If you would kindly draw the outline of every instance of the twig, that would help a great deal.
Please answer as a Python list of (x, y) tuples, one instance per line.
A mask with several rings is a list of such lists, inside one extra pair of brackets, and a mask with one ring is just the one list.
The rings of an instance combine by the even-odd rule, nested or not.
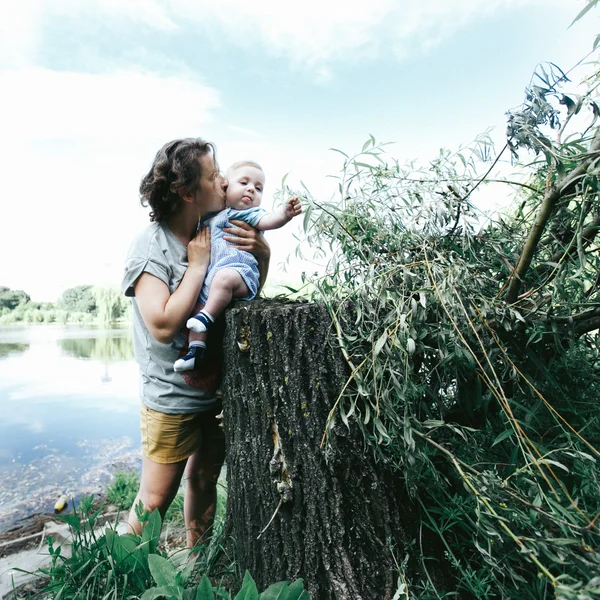
[[(429, 183), (438, 184), (436, 183), (459, 182), (471, 182), (472, 178), (461, 178), (439, 179), (418, 179), (407, 177), (394, 177), (395, 180), (400, 181), (405, 181), (411, 183), (421, 183), (425, 184)], [(527, 189), (540, 194), (540, 190), (528, 184), (516, 181), (504, 179), (486, 178), (487, 183), (503, 183), (509, 185), (513, 185)]]
[(449, 458), (458, 461), (461, 466), (470, 472), (475, 475), (481, 475), (476, 469), (457, 458), (448, 450), (430, 438), (426, 435), (413, 428), (411, 432), (423, 439), (440, 451), (445, 454)]
[[(520, 426), (513, 414), (507, 399), (504, 394), (503, 389), (498, 380), (497, 375), (491, 363), (479, 336), (477, 338), (481, 346), (487, 361), (498, 383), (498, 389), (494, 384), (489, 377), (475, 352), (473, 351), (450, 313), (440, 292), (432, 272), (430, 263), (428, 259), (426, 250), (424, 245), (423, 249), (425, 257), (425, 261), (431, 283), (439, 299), (443, 309), (461, 340), (473, 357), (480, 369), (481, 375), (491, 392), (497, 399), (507, 416), (512, 427), (517, 435), (518, 442), (524, 455), (528, 454), (523, 444), (523, 438), (530, 445), (535, 452), (539, 453)], [(540, 473), (550, 488), (558, 499), (558, 494), (539, 465), (537, 465)], [(473, 324), (469, 320), (471, 326), (474, 330)], [(463, 304), (463, 310), (466, 312)]]
[(521, 503), (530, 508), (550, 519), (555, 522), (565, 525), (573, 529), (583, 532), (587, 531), (589, 529), (590, 525), (583, 527), (573, 524), (558, 518), (546, 512), (540, 508), (529, 502), (524, 499), (517, 494), (507, 489), (503, 490), (510, 496)]
[(283, 503), (283, 497), (281, 497), (279, 502), (272, 516), (267, 524), (259, 534), (256, 539), (258, 540), (264, 533), (266, 531), (273, 521)]
[(573, 434), (577, 437), (593, 452), (600, 457), (600, 452), (570, 425), (566, 419), (552, 406), (523, 373), (518, 368), (507, 353), (500, 342), (495, 333), (486, 321), (484, 320), (485, 325), (492, 335), (498, 347), (511, 365), (520, 376), (543, 402), (552, 413), (561, 420)]
[[(507, 414), (516, 433), (522, 437), (533, 451), (541, 460), (542, 456), (537, 448), (531, 441), (514, 415), (505, 394), (502, 386), (483, 343), (472, 321), (469, 316), (460, 296), (455, 287), (453, 289), (462, 308), (467, 321), (476, 338), (485, 357), (488, 365), (495, 377), (498, 389), (502, 391), (502, 405), (506, 414)], [(559, 500), (559, 495), (534, 457), (534, 463), (542, 476), (558, 500)], [(550, 468), (546, 465), (548, 469), (556, 481), (561, 485), (561, 483)], [(519, 437), (519, 442), (521, 445), (521, 437)], [(474, 355), (473, 351), (469, 348), (472, 354)]]
[(462, 201), (466, 201), (470, 196), (479, 186), (487, 177), (496, 165), (502, 155), (508, 147), (508, 143), (507, 142), (496, 158), (488, 170), (483, 176), (475, 185), (462, 199)]
[(330, 423), (332, 419), (336, 409), (345, 391), (348, 386), (353, 379), (358, 370), (365, 364), (367, 358), (365, 358), (353, 371), (347, 380), (332, 408), (329, 413), (326, 423), (320, 446), (321, 449), (325, 442)]
[(452, 461), (455, 467), (461, 476), (464, 482), (472, 492), (477, 500), (485, 506), (491, 515), (495, 517), (499, 525), (516, 544), (523, 553), (527, 555), (530, 559), (550, 581), (556, 590), (558, 583), (557, 579), (549, 572), (547, 568), (543, 566), (533, 552), (529, 551), (522, 542), (509, 528), (502, 517), (500, 517), (491, 505), (487, 498), (481, 496), (479, 492), (472, 484), (469, 477), (463, 472), (458, 461), (454, 458)]

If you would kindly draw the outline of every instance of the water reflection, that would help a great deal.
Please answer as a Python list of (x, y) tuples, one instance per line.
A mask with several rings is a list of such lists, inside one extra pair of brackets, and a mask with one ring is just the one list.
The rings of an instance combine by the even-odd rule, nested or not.
[(29, 344), (23, 343), (0, 343), (0, 359), (14, 354), (18, 354), (23, 352), (29, 348)]
[(24, 513), (47, 509), (46, 504), (63, 490), (75, 495), (99, 486), (106, 473), (122, 463), (135, 464), (139, 463), (139, 427), (138, 370), (133, 358), (131, 338), (127, 330), (102, 331), (62, 326), (36, 326), (17, 328), (0, 328), (0, 493), (0, 531)]
[(59, 340), (59, 345), (63, 352), (73, 357), (84, 359), (92, 359), (108, 363), (131, 360), (134, 359), (133, 347), (131, 338), (127, 335), (120, 334), (110, 331), (101, 331), (96, 337), (64, 339)]

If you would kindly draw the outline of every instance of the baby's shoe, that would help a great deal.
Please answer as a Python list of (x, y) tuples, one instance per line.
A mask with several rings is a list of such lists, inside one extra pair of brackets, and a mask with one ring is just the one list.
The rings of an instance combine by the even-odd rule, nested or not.
[(206, 344), (202, 342), (192, 342), (187, 353), (176, 361), (173, 366), (174, 371), (177, 372), (191, 370), (197, 367), (201, 364), (206, 348)]

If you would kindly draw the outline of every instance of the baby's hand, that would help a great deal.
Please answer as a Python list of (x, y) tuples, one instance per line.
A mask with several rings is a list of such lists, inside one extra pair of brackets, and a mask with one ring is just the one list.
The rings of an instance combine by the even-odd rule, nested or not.
[(283, 208), (283, 212), (286, 219), (291, 220), (296, 216), (300, 215), (302, 211), (302, 207), (298, 196), (292, 196), (286, 203)]

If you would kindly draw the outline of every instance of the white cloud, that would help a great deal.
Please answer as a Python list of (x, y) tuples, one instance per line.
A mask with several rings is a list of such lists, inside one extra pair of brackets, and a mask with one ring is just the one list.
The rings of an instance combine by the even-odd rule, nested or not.
[[(166, 30), (175, 30), (177, 27), (168, 14), (168, 4), (159, 2), (155, 0), (87, 0), (81, 3), (85, 11), (92, 14), (97, 11), (104, 12), (109, 15), (118, 17), (123, 15), (134, 21), (140, 21), (146, 25), (159, 29)], [(55, 4), (57, 0), (47, 0)]]
[(201, 27), (212, 30), (218, 24), (217, 32), (226, 36), (228, 41), (239, 47), (249, 48), (259, 43), (276, 56), (285, 56), (296, 64), (315, 69), (318, 79), (326, 81), (329, 77), (328, 64), (341, 60), (348, 64), (364, 58), (374, 58), (393, 51), (400, 57), (430, 49), (468, 23), (501, 12), (529, 5), (543, 6), (545, 10), (562, 5), (558, 0), (488, 0), (484, 4), (479, 0), (430, 0), (423, 2), (408, 0), (307, 0), (301, 2), (282, 2), (278, 0), (218, 0), (170, 0), (169, 5), (173, 19), (180, 22), (195, 21)]
[(44, 33), (45, 19), (52, 17), (71, 20), (83, 20), (87, 23), (99, 18), (109, 26), (119, 24), (124, 20), (142, 25), (155, 30), (171, 31), (178, 28), (168, 14), (168, 3), (155, 0), (21, 0), (9, 3), (0, 10), (0, 67), (21, 67), (39, 62)]
[(567, 10), (559, 0), (488, 0), (484, 4), (479, 0), (430, 0), (421, 3), (410, 0), (307, 0), (301, 2), (285, 2), (274, 0), (151, 0), (23, 0), (6, 11), (0, 32), (5, 39), (0, 48), (7, 51), (3, 64), (18, 64), (31, 57), (38, 45), (40, 34), (39, 24), (44, 15), (62, 16), (87, 20), (100, 17), (110, 26), (125, 21), (164, 31), (171, 31), (191, 23), (197, 25), (197, 36), (224, 36), (228, 42), (239, 48), (250, 48), (259, 44), (276, 56), (288, 58), (293, 64), (314, 69), (319, 80), (325, 81), (331, 76), (327, 65), (339, 61), (350, 63), (366, 58), (373, 58), (394, 52), (399, 58), (429, 50), (470, 22), (524, 6), (537, 5), (546, 10)]
[(0, 115), (0, 127), (4, 137), (25, 140), (31, 139), (42, 140), (105, 139), (131, 143), (142, 138), (168, 135), (166, 129), (192, 131), (211, 120), (213, 110), (221, 104), (216, 90), (193, 81), (175, 77), (164, 77), (136, 72), (124, 72), (107, 75), (97, 75), (30, 68), (0, 71), (0, 89), (4, 90)]
[(110, 76), (28, 69), (0, 71), (0, 88), (3, 92), (0, 128), (3, 134), (0, 156), (3, 184), (3, 217), (0, 221), (0, 284), (29, 291), (36, 300), (54, 300), (67, 287), (87, 282), (104, 284), (119, 282), (125, 252), (136, 230), (148, 220), (137, 201), (139, 181), (162, 144), (173, 138), (203, 134), (220, 102), (217, 90), (186, 79), (129, 72)]
[(0, 65), (20, 66), (31, 63), (35, 56), (41, 33), (41, 13), (38, 0), (21, 0), (18, 4), (13, 2), (10, 7), (4, 7), (0, 15)]
[(234, 125), (228, 125), (228, 129), (231, 131), (239, 133), (256, 138), (260, 136), (259, 132), (258, 132), (254, 130)]

